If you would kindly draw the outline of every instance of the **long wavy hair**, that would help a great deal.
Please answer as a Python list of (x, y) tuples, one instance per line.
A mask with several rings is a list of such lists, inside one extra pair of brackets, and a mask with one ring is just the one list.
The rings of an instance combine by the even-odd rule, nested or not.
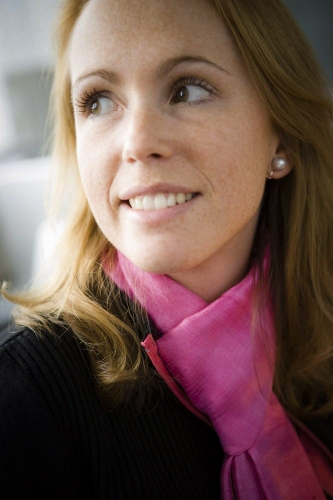
[[(333, 175), (332, 100), (329, 83), (323, 74), (307, 41), (290, 13), (280, 0), (210, 0), (233, 35), (258, 92), (264, 101), (294, 169), (291, 174), (277, 181), (267, 181), (255, 243), (258, 264), (262, 264), (265, 244), (268, 236), (271, 248), (271, 260), (268, 280), (262, 277), (257, 289), (258, 300), (269, 288), (274, 300), (277, 337), (277, 352), (274, 389), (281, 402), (290, 412), (301, 417), (333, 411)], [(68, 326), (89, 354), (92, 370), (103, 398), (112, 406), (124, 398), (135, 381), (147, 381), (147, 370), (136, 331), (140, 316), (120, 298), (116, 288), (106, 277), (100, 264), (102, 253), (112, 262), (115, 252), (98, 227), (92, 215), (80, 181), (75, 153), (75, 133), (73, 113), (70, 103), (70, 87), (67, 52), (74, 25), (88, 0), (63, 0), (56, 32), (57, 55), (52, 104), (55, 121), (54, 155), (57, 172), (56, 189), (53, 195), (53, 206), (60, 207), (67, 187), (72, 185), (72, 209), (67, 211), (66, 227), (57, 251), (57, 264), (50, 280), (40, 288), (16, 296), (3, 292), (17, 304), (16, 321), (37, 331), (54, 331), (54, 323)]]

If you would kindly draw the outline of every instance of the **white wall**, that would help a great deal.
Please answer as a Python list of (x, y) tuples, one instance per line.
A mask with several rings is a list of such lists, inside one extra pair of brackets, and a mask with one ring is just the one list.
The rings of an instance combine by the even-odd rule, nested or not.
[(33, 255), (36, 236), (36, 232), (45, 218), (44, 197), (44, 191), (49, 170), (50, 162), (49, 158), (39, 158), (41, 159), (26, 160), (3, 165), (0, 170), (0, 282), (3, 280), (10, 281), (15, 287), (22, 288), (32, 277), (35, 264)]
[[(47, 99), (49, 84), (46, 77), (43, 82), (43, 74), (47, 74), (53, 63), (51, 35), (59, 0), (0, 0), (0, 96), (1, 102), (0, 125), (0, 159), (7, 153), (18, 157), (27, 155), (42, 147), (44, 123), (47, 111)], [(29, 93), (25, 94), (25, 85)]]

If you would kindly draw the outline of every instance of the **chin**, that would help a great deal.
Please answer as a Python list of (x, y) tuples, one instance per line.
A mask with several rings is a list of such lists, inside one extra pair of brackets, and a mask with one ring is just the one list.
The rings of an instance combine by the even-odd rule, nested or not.
[(189, 267), (182, 259), (176, 258), (172, 258), (172, 256), (164, 252), (158, 253), (154, 248), (154, 252), (150, 253), (144, 252), (127, 252), (121, 250), (128, 259), (137, 267), (143, 271), (152, 273), (157, 274), (169, 274), (178, 272), (185, 269)]

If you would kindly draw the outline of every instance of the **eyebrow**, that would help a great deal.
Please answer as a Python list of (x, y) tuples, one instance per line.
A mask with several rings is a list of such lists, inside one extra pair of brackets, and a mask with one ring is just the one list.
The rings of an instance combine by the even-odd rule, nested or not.
[(115, 72), (104, 69), (98, 69), (100, 70), (95, 70), (84, 74), (78, 77), (75, 81), (71, 88), (72, 93), (74, 89), (81, 81), (93, 76), (98, 76), (103, 79), (107, 80), (110, 83), (117, 84), (119, 83), (119, 79), (116, 73)]
[[(163, 62), (159, 67), (156, 72), (157, 76), (161, 78), (165, 76), (174, 68), (179, 65), (183, 63), (204, 63), (209, 65), (225, 73), (230, 74), (227, 70), (206, 58), (201, 56), (195, 56), (185, 55), (177, 57), (170, 58)], [(71, 88), (72, 92), (79, 83), (85, 79), (93, 76), (97, 76), (113, 84), (119, 84), (120, 80), (116, 72), (104, 69), (98, 69), (82, 75), (77, 78)]]
[(201, 56), (195, 56), (186, 55), (177, 57), (173, 58), (170, 58), (163, 62), (162, 65), (158, 68), (157, 73), (159, 77), (162, 77), (169, 73), (173, 68), (180, 64), (185, 63), (204, 63), (214, 67), (223, 72), (230, 74), (227, 70), (206, 58)]

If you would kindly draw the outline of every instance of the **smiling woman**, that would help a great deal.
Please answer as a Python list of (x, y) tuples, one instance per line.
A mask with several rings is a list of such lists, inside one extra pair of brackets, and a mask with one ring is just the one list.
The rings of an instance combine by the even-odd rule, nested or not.
[(332, 103), (328, 86), (302, 33), (280, 0), (67, 0), (62, 6), (58, 31), (58, 53), (53, 102), (56, 118), (54, 154), (59, 163), (55, 206), (61, 210), (61, 189), (69, 187), (74, 191), (65, 231), (57, 249), (53, 275), (43, 287), (11, 298), (17, 305), (15, 322), (2, 336), (0, 349), (2, 422), (0, 433), (0, 461), (6, 498), (169, 499), (320, 499), (333, 494), (333, 264), (331, 254), (333, 235)]
[[(138, 267), (147, 271), (167, 274), (208, 301), (212, 301), (241, 279), (247, 270), (265, 184), (265, 178), (274, 156), (287, 157), (262, 100), (255, 89), (231, 35), (216, 14), (214, 7), (197, 1), (192, 6), (193, 16), (188, 17), (188, 2), (182, 2), (169, 12), (164, 2), (157, 3), (154, 8), (158, 31), (143, 21), (144, 12), (140, 7), (133, 12), (131, 4), (115, 6), (109, 2), (89, 2), (76, 25), (72, 35), (69, 56), (75, 119), (78, 164), (84, 189), (95, 220), (109, 241)], [(133, 199), (139, 206), (142, 199), (142, 210), (132, 207), (128, 200)], [(278, 176), (285, 176), (291, 169), (291, 161)], [(170, 197), (170, 207), (160, 208), (166, 203), (166, 197)], [(132, 23), (122, 23), (131, 14)], [(184, 203), (171, 202), (176, 197)], [(138, 27), (133, 33), (133, 23)]]

